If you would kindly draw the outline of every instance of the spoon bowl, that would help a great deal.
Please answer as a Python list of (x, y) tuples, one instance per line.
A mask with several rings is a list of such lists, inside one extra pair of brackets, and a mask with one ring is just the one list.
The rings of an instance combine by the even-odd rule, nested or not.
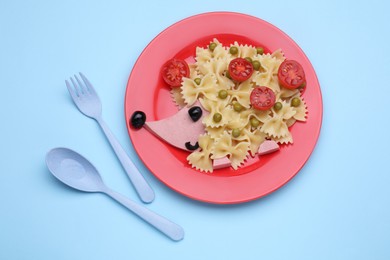
[(108, 188), (104, 183), (97, 169), (85, 158), (76, 152), (67, 148), (54, 148), (47, 153), (46, 158), (46, 163), (49, 170), (56, 178), (65, 184), (75, 189), (87, 192), (101, 192), (109, 196), (130, 210), (139, 217), (150, 224), (173, 240), (178, 241), (184, 238), (184, 232), (183, 228), (167, 219), (150, 210), (145, 207), (140, 205), (120, 194)]
[(65, 148), (55, 148), (48, 153), (46, 157), (46, 162), (47, 166), (52, 174), (59, 180), (67, 185), (71, 187), (82, 191), (91, 192), (100, 192), (104, 190), (104, 184), (102, 179), (97, 170), (89, 161), (79, 154), (69, 149)]

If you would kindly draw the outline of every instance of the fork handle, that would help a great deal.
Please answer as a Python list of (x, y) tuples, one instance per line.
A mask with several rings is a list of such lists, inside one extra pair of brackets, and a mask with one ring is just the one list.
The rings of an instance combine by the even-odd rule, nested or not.
[(154, 191), (153, 190), (130, 159), (125, 151), (116, 138), (107, 125), (104, 120), (100, 117), (101, 118), (96, 118), (96, 120), (100, 126), (107, 138), (118, 158), (131, 181), (137, 193), (141, 200), (145, 203), (149, 203), (153, 201), (155, 197)]

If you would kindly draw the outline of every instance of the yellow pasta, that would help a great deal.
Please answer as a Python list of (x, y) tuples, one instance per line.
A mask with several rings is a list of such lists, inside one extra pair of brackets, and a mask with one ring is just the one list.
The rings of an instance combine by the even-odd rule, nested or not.
[[(227, 124), (230, 120), (230, 116), (232, 111), (231, 107), (227, 107), (227, 102), (222, 102), (214, 101), (210, 99), (206, 99), (200, 98), (200, 102), (205, 109), (210, 112), (207, 116), (204, 117), (202, 122), (205, 126), (214, 128), (219, 127), (221, 127)], [(217, 123), (214, 119), (217, 113), (218, 114), (222, 117), (221, 118)]]
[(180, 109), (187, 105), (186, 104), (184, 99), (181, 93), (181, 89), (179, 88), (172, 88), (170, 92), (171, 94), (171, 96), (175, 103), (179, 108)]
[(190, 164), (191, 165), (198, 170), (208, 172), (213, 172), (212, 161), (210, 157), (212, 145), (212, 139), (209, 135), (205, 134), (206, 135), (201, 135), (198, 140), (199, 146), (202, 149), (199, 151), (195, 151), (190, 154), (187, 158), (187, 160)]
[(182, 88), (181, 86), (182, 91), (181, 92), (186, 104), (189, 106), (193, 105), (197, 100), (200, 97), (205, 97), (208, 99), (212, 100), (216, 100), (216, 93), (218, 93), (218, 91), (216, 87), (216, 81), (215, 77), (211, 74), (206, 74), (201, 80), (200, 84), (199, 85), (193, 80), (195, 79), (187, 78), (183, 78)]
[(243, 107), (248, 108), (250, 107), (250, 94), (253, 87), (251, 82), (249, 81), (244, 81), (235, 88), (228, 90), (228, 93), (230, 97), (230, 101), (235, 100), (240, 103)]
[[(296, 112), (293, 117), (295, 119), (298, 121), (306, 121), (307, 111), (307, 107), (305, 102), (301, 97), (301, 101), (299, 106), (297, 107), (293, 107), (294, 111)], [(299, 96), (294, 96), (297, 97)]]
[(211, 159), (217, 159), (225, 157), (228, 157), (230, 161), (233, 168), (236, 169), (242, 164), (247, 157), (250, 143), (246, 141), (236, 143), (238, 144), (233, 143), (230, 133), (224, 132), (221, 137), (216, 140), (212, 148), (212, 152)]
[[(285, 59), (283, 52), (279, 49), (270, 54), (258, 54), (254, 46), (235, 43), (224, 47), (217, 39), (213, 39), (214, 49), (196, 47), (195, 63), (190, 65), (190, 78), (184, 78), (181, 87), (171, 91), (172, 98), (179, 107), (190, 106), (199, 100), (203, 108), (209, 112), (202, 120), (206, 134), (200, 136), (198, 141), (200, 149), (193, 152), (186, 158), (193, 168), (205, 172), (213, 172), (213, 160), (226, 157), (230, 160), (232, 169), (237, 169), (243, 165), (248, 155), (255, 156), (261, 144), (267, 139), (271, 139), (280, 144), (292, 144), (294, 140), (288, 128), (298, 121), (306, 121), (308, 112), (306, 103), (301, 97), (301, 92), (297, 89), (291, 90), (279, 85), (278, 74), (279, 67)], [(233, 81), (227, 74), (229, 62), (237, 57), (249, 58), (260, 63), (260, 68), (254, 72), (249, 79), (240, 83)], [(255, 86), (266, 86), (274, 91), (276, 98), (276, 102), (280, 102), (281, 106), (279, 109), (272, 108), (265, 111), (254, 109), (250, 102), (250, 95)], [(300, 98), (299, 105), (291, 106), (292, 98)], [(234, 45), (237, 49), (237, 53), (231, 54), (228, 49)], [(234, 108), (235, 103), (240, 104), (242, 109), (238, 112)], [(219, 95), (222, 90), (226, 92), (225, 96)], [(200, 83), (195, 82), (195, 78), (201, 78)], [(251, 121), (257, 121), (256, 125)], [(219, 120), (215, 119), (217, 114)]]

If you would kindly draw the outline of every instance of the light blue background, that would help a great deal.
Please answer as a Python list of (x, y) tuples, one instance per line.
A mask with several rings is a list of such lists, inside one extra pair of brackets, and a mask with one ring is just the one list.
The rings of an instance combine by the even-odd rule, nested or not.
[[(384, 1), (141, 1), (2, 1), (0, 5), (0, 134), (0, 259), (269, 259), (390, 259), (390, 200), (389, 139), (390, 53), (389, 5)], [(215, 206), (194, 201), (175, 193), (157, 180), (144, 167), (142, 172), (155, 190), (156, 198), (149, 208), (177, 222), (185, 228), (186, 236), (183, 241), (175, 243), (141, 221), (125, 209), (101, 194), (86, 194), (69, 189), (54, 179), (47, 170), (44, 161), (46, 152), (54, 147), (65, 146), (80, 152), (94, 163), (109, 186), (134, 200), (139, 201), (120, 165), (96, 123), (80, 114), (71, 101), (63, 80), (82, 70), (94, 84), (102, 99), (104, 118), (132, 158), (140, 165), (129, 140), (124, 119), (124, 94), (129, 73), (142, 50), (156, 35), (171, 24), (189, 16), (210, 11), (235, 11), (257, 16), (279, 27), (299, 44), (314, 66), (322, 89), (324, 108), (322, 131), (317, 145), (307, 164), (293, 180), (275, 193), (254, 202), (232, 206)]]

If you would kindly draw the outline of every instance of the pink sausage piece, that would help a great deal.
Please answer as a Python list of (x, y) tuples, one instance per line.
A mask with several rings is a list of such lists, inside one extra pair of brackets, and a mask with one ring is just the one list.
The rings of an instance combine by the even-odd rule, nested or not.
[(218, 169), (225, 168), (231, 166), (231, 162), (230, 161), (227, 157), (225, 157), (218, 159), (214, 159), (213, 162), (213, 169)]
[(274, 141), (272, 140), (265, 140), (260, 146), (258, 150), (258, 154), (261, 155), (268, 154), (279, 150), (280, 149), (278, 144)]
[(203, 118), (208, 112), (202, 108), (200, 104), (196, 103), (195, 105), (199, 106), (202, 110), (202, 117), (195, 122), (194, 122), (189, 115), (189, 107), (185, 107), (180, 110), (172, 116), (158, 121), (153, 121), (145, 122), (145, 128), (164, 141), (178, 148), (188, 151), (185, 144), (188, 142), (192, 145), (196, 144), (200, 135), (205, 133), (205, 129), (202, 123)]

